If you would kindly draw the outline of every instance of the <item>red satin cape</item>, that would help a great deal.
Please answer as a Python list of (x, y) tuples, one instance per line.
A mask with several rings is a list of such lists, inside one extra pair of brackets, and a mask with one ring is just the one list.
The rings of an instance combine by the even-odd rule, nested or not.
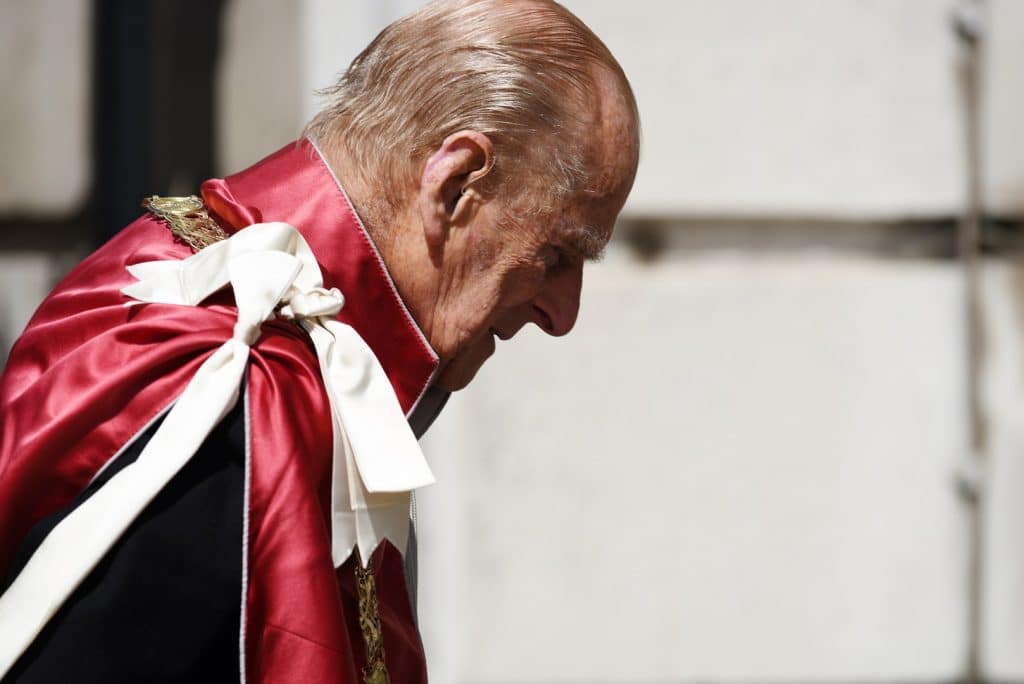
[[(125, 267), (139, 262), (188, 257), (190, 249), (174, 239), (163, 222), (146, 214), (77, 266), (45, 300), (10, 353), (0, 389), (0, 577), (7, 573), (19, 544), (35, 521), (68, 505), (107, 461), (178, 396), (203, 360), (231, 336), (236, 314), (229, 292), (217, 293), (200, 308), (153, 304), (126, 307), (120, 289), (133, 282)], [(336, 572), (331, 563), (328, 517), (332, 443), (330, 411), (315, 353), (305, 335), (288, 323), (271, 321), (252, 350), (247, 378), (250, 436), (244, 617), (245, 679), (250, 682), (361, 682), (364, 650), (359, 624), (351, 559)], [(377, 252), (336, 179), (309, 140), (290, 144), (242, 173), (204, 183), (201, 194), (212, 214), (229, 233), (259, 222), (282, 221), (294, 225), (308, 241), (322, 268), (326, 287), (339, 287), (347, 300), (338, 319), (353, 326), (376, 353), (407, 414), (426, 390), (437, 366), (437, 358), (405, 308)], [(400, 552), (385, 542), (373, 556), (387, 662), (392, 682), (426, 681), (422, 647), (407, 596)]]

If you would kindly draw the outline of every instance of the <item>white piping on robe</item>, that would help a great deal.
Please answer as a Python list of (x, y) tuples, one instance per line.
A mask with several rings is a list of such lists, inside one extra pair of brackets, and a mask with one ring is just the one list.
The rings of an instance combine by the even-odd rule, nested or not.
[(243, 484), (242, 532), (241, 547), (242, 552), (241, 567), (240, 617), (238, 646), (239, 652), (240, 684), (246, 684), (247, 680), (246, 669), (247, 665), (246, 656), (246, 630), (249, 567), (250, 496), (251, 490), (251, 405), (249, 388), (247, 382), (247, 378), (243, 378), (246, 384), (242, 399), (243, 403), (244, 425), (244, 454), (243, 465), (244, 469)]
[(236, 404), (251, 347), (260, 337), (262, 323), (273, 317), (280, 304), (280, 315), (297, 320), (312, 337), (331, 408), (333, 430), (332, 503), (332, 561), (339, 567), (357, 546), (365, 563), (382, 540), (387, 539), (404, 553), (408, 536), (408, 515), (412, 490), (435, 481), (388, 380), (374, 353), (352, 327), (333, 319), (345, 303), (338, 289), (324, 290), (321, 272), (307, 243), (293, 226), (282, 223), (254, 224), (184, 259), (139, 263), (127, 269), (139, 280), (122, 291), (137, 302), (195, 306), (227, 284), (232, 286), (239, 315), (232, 336), (202, 364), (136, 461), (122, 469), (51, 531), (0, 600), (0, 678), (11, 668), (54, 614), (146, 506), (195, 453), (211, 431)]

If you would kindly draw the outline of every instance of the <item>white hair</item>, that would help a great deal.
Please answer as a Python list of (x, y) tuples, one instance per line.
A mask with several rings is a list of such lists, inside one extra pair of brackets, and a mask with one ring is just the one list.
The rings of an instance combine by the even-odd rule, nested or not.
[(372, 179), (392, 208), (397, 201), (396, 190), (416, 181), (426, 157), (454, 132), (469, 129), (488, 135), (495, 149), (495, 168), (478, 183), (482, 192), (500, 192), (513, 177), (517, 189), (537, 185), (552, 202), (579, 189), (586, 183), (592, 146), (586, 138), (588, 116), (596, 109), (596, 70), (604, 69), (613, 76), (636, 121), (636, 104), (627, 79), (609, 50), (579, 19), (557, 3), (544, 0), (438, 0), (386, 27), (355, 60), (335, 85), (323, 91), (328, 103), (307, 126), (307, 132), (325, 151), (340, 150), (365, 179)]

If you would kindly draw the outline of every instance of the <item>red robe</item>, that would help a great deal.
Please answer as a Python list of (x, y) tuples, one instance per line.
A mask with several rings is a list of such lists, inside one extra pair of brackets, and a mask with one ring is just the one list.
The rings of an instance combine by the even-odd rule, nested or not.
[[(203, 360), (231, 336), (236, 317), (229, 291), (215, 295), (202, 308), (152, 304), (127, 308), (120, 289), (134, 282), (125, 267), (140, 262), (187, 257), (192, 251), (174, 238), (163, 221), (145, 214), (74, 269), (45, 300), (10, 353), (0, 388), (0, 578), (6, 575), (18, 545), (35, 522), (68, 505), (106, 463), (180, 393)], [(290, 323), (271, 321), (252, 350), (247, 377), (251, 428), (246, 546), (245, 599), (243, 610), (245, 680), (251, 682), (361, 682), (365, 655), (359, 623), (351, 559), (336, 571), (332, 564), (329, 520), (332, 443), (330, 410), (315, 352), (306, 336)], [(201, 196), (216, 221), (230, 233), (254, 223), (280, 221), (296, 226), (316, 255), (327, 287), (339, 287), (346, 300), (338, 319), (352, 326), (375, 352), (408, 416), (427, 390), (439, 362), (398, 295), (380, 257), (335, 177), (311, 142), (299, 140), (235, 176), (204, 182)], [(426, 679), (422, 647), (406, 591), (401, 554), (386, 541), (373, 556), (387, 665), (393, 682), (418, 682)]]

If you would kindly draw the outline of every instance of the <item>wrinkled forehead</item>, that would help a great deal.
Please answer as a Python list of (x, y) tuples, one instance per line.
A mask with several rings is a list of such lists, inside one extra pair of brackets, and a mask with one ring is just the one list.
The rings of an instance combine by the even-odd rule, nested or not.
[(631, 189), (639, 161), (639, 125), (638, 116), (632, 97), (621, 88), (612, 74), (602, 69), (595, 74), (596, 94), (591, 125), (589, 157), (594, 167), (587, 193), (597, 198), (619, 199), (623, 204)]
[[(614, 75), (603, 68), (594, 73), (594, 91), (579, 120), (578, 126), (570, 135), (575, 145), (581, 150), (584, 167), (581, 182), (568, 196), (559, 197), (541, 221), (550, 242), (572, 255), (585, 260), (598, 259), (610, 239), (616, 219), (623, 207), (634, 182), (639, 156), (639, 124), (631, 95), (623, 89)], [(543, 195), (544, 188), (534, 187), (534, 191)]]
[(632, 188), (639, 162), (639, 123), (632, 97), (624, 91), (615, 77), (608, 70), (598, 69), (594, 76), (596, 87), (590, 120), (583, 134), (586, 140), (588, 169), (587, 181), (573, 199), (583, 220), (595, 237), (608, 241), (616, 217), (621, 210)]

